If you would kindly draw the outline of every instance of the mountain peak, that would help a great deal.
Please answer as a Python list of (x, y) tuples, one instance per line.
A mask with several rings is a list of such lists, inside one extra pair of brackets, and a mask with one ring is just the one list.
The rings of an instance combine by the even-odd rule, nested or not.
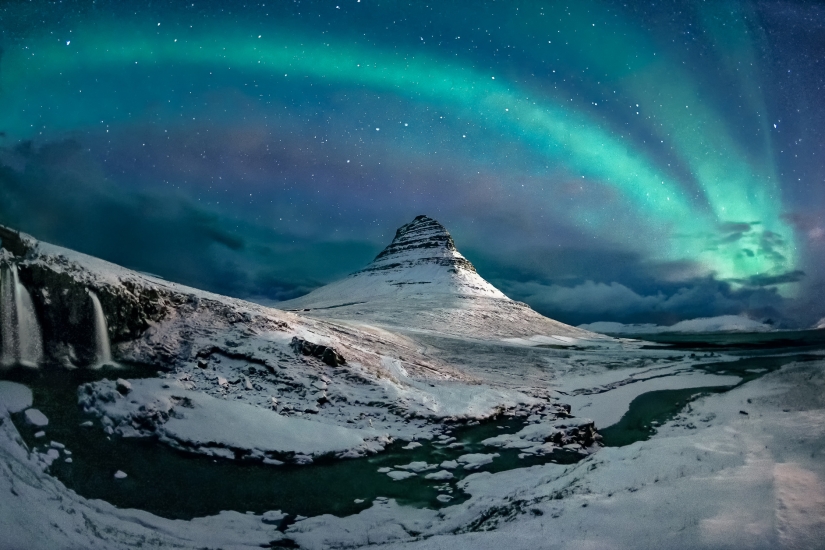
[(443, 225), (428, 216), (420, 215), (398, 228), (392, 241), (369, 265), (343, 279), (319, 288), (304, 296), (280, 303), (277, 307), (335, 319), (377, 323), (445, 334), (461, 335), (482, 338), (521, 337), (545, 334), (578, 337), (591, 334), (545, 317), (520, 302), (513, 301), (479, 275), (471, 263), (459, 253), (450, 234)]
[(445, 227), (435, 220), (425, 215), (419, 215), (413, 221), (398, 228), (392, 242), (366, 267), (360, 272), (364, 272), (413, 267), (417, 265), (432, 264), (456, 270), (465, 270), (476, 274), (474, 266), (459, 253), (451, 236)]

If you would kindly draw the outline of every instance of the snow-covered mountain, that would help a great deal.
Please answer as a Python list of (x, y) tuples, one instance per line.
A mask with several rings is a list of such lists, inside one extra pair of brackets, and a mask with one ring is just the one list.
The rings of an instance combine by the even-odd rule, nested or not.
[(512, 300), (480, 276), (473, 265), (457, 249), (451, 236), (444, 226), (428, 216), (421, 215), (398, 229), (393, 240), (368, 266), (344, 279), (319, 288), (304, 296), (276, 304), (279, 308), (327, 318), (346, 319), (441, 333), (484, 338), (529, 337), (537, 335), (582, 338), (595, 337), (592, 333), (547, 318), (534, 311), (526, 304)]
[(601, 333), (612, 334), (632, 334), (639, 335), (669, 333), (701, 333), (724, 332), (769, 332), (777, 330), (770, 325), (741, 316), (733, 315), (705, 318), (699, 318), (681, 321), (671, 326), (664, 326), (652, 324), (626, 324), (615, 322), (596, 322), (579, 326), (579, 328)]

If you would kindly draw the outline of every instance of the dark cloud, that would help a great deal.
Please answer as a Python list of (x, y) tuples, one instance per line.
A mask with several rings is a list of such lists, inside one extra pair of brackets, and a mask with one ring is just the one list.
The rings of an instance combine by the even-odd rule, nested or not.
[(805, 276), (805, 272), (800, 270), (795, 270), (783, 274), (771, 276), (769, 275), (756, 275), (749, 278), (744, 282), (751, 286), (761, 287), (789, 283), (796, 283), (802, 281)]
[(371, 243), (345, 240), (319, 240), (283, 233), (205, 208), (180, 195), (123, 189), (106, 177), (98, 162), (89, 156), (76, 141), (68, 140), (37, 146), (27, 141), (12, 149), (0, 149), (0, 223), (25, 231), (43, 240), (84, 252), (131, 268), (156, 274), (171, 280), (225, 294), (243, 297), (255, 296), (273, 300), (289, 299), (355, 270), (375, 254), (377, 247)]
[(614, 282), (609, 283), (588, 281), (572, 286), (553, 284), (548, 285), (535, 282), (509, 282), (503, 286), (510, 296), (528, 302), (538, 311), (548, 316), (573, 324), (581, 324), (593, 319), (630, 323), (643, 322), (652, 322), (660, 324), (671, 324), (683, 319), (733, 314), (745, 314), (755, 318), (786, 319), (782, 312), (786, 305), (786, 300), (774, 289), (734, 289), (730, 284), (712, 279), (696, 280), (668, 292), (660, 291), (653, 293), (639, 292), (620, 283)]

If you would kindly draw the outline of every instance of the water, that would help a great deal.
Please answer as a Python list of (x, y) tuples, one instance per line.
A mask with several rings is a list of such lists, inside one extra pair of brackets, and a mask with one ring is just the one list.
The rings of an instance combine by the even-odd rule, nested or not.
[[(273, 466), (260, 463), (218, 459), (177, 451), (150, 438), (130, 439), (106, 437), (98, 420), (83, 413), (77, 405), (77, 386), (101, 378), (134, 378), (156, 376), (156, 369), (132, 365), (120, 367), (106, 366), (96, 370), (83, 369), (68, 371), (47, 368), (39, 371), (14, 370), (6, 375), (30, 386), (33, 392), (35, 405), (51, 419), (44, 438), (34, 439), (35, 430), (25, 425), (20, 415), (13, 417), (27, 445), (44, 447), (51, 439), (65, 444), (72, 453), (72, 464), (59, 459), (49, 470), (67, 486), (86, 498), (100, 498), (122, 508), (138, 508), (167, 518), (186, 519), (215, 514), (222, 510), (252, 511), (256, 513), (279, 509), (291, 514), (313, 516), (328, 513), (341, 516), (356, 513), (370, 506), (373, 499), (379, 496), (394, 498), (406, 505), (436, 508), (461, 502), (469, 497), (456, 487), (456, 482), (476, 471), (496, 472), (551, 462), (576, 462), (577, 454), (564, 452), (550, 457), (518, 457), (517, 450), (503, 450), (482, 445), (481, 440), (504, 433), (514, 433), (524, 426), (524, 420), (510, 418), (454, 429), (451, 435), (465, 446), (461, 449), (450, 449), (432, 442), (421, 441), (422, 447), (411, 450), (402, 449), (408, 442), (396, 442), (379, 454), (364, 458), (343, 460), (330, 459), (303, 466)], [(474, 471), (459, 469), (450, 470), (456, 477), (448, 482), (423, 479), (426, 471), (411, 479), (395, 481), (377, 469), (421, 461), (434, 464), (473, 452), (501, 454), (492, 463)], [(117, 480), (112, 476), (117, 469), (128, 473), (127, 479)], [(454, 498), (446, 504), (436, 499), (441, 494), (448, 494)], [(79, 424), (92, 419), (95, 427), (82, 429)]]
[(801, 330), (799, 331), (780, 331), (764, 333), (667, 333), (647, 335), (634, 335), (633, 338), (668, 345), (671, 349), (701, 352), (717, 352), (746, 354), (750, 355), (781, 352), (790, 348), (796, 351), (825, 349), (825, 330)]
[(5, 367), (9, 367), (17, 363), (17, 326), (16, 317), (14, 280), (11, 274), (10, 268), (6, 266), (0, 266), (0, 366)]
[(43, 360), (43, 346), (42, 335), (31, 296), (26, 288), (19, 280), (16, 265), (12, 265), (0, 267), (0, 326), (2, 333), (2, 351), (0, 355), (0, 365), (7, 367), (19, 364), (30, 367), (37, 367)]
[(94, 328), (96, 357), (95, 366), (99, 366), (111, 362), (112, 358), (107, 323), (100, 301), (96, 294), (92, 291), (87, 291), (93, 304), (94, 316)]
[(725, 392), (742, 385), (790, 363), (824, 359), (822, 355), (802, 354), (795, 355), (746, 357), (735, 361), (699, 364), (694, 368), (716, 375), (735, 375), (741, 378), (740, 382), (731, 386), (723, 386), (651, 391), (638, 396), (630, 404), (628, 410), (616, 424), (599, 430), (603, 438), (602, 442), (607, 446), (623, 446), (648, 439), (656, 434), (656, 427), (671, 420), (693, 401), (708, 394)]

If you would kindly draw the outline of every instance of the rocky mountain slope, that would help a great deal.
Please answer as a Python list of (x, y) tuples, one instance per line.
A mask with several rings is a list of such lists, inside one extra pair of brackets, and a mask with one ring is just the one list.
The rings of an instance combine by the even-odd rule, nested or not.
[(449, 232), (434, 219), (421, 215), (398, 229), (393, 240), (368, 266), (344, 279), (319, 288), (304, 296), (277, 304), (279, 308), (314, 317), (353, 321), (449, 335), (479, 338), (507, 338), (536, 336), (591, 339), (600, 337), (592, 333), (542, 316), (523, 303), (512, 300), (480, 276), (473, 265), (457, 249)]

